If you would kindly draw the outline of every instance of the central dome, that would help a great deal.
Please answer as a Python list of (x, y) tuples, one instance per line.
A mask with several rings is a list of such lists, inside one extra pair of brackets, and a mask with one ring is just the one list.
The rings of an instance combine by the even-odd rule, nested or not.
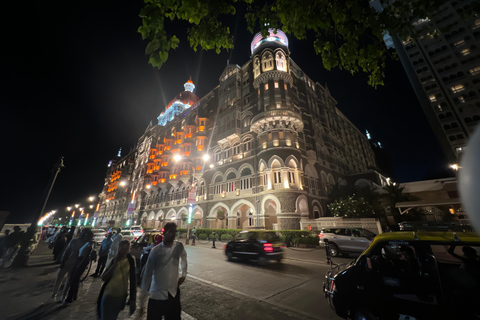
[(288, 49), (288, 39), (284, 32), (279, 29), (277, 29), (277, 33), (276, 34), (274, 33), (275, 29), (272, 28), (267, 31), (269, 31), (269, 35), (265, 39), (260, 32), (255, 35), (251, 43), (251, 54), (253, 55), (259, 48), (274, 44), (286, 47), (287, 51)]

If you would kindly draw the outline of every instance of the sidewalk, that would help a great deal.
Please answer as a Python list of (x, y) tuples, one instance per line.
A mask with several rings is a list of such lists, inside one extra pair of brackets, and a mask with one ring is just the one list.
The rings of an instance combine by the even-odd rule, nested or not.
[[(57, 320), (71, 319), (76, 320), (93, 319), (97, 319), (96, 312), (96, 302), (102, 283), (100, 278), (95, 279), (89, 276), (81, 283), (78, 295), (78, 299), (64, 308), (60, 308), (60, 303), (56, 303), (52, 301), (47, 302), (51, 293), (59, 264), (53, 264), (53, 257), (47, 243), (41, 242), (29, 258), (28, 268), (16, 269), (8, 268), (0, 269), (0, 301), (2, 301), (2, 310), (1, 319), (14, 320), (30, 320), (52, 319)], [(120, 320), (129, 318), (127, 306), (120, 314), (118, 318)], [(182, 319), (187, 320), (195, 319), (182, 311)], [(146, 313), (144, 316), (136, 319), (146, 319)], [(96, 267), (96, 263), (92, 263), (92, 269)], [(94, 273), (91, 269), (90, 274)]]

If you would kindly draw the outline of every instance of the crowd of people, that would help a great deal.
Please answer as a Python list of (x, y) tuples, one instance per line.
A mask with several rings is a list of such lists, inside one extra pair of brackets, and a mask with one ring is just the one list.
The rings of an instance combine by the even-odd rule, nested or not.
[[(52, 251), (54, 263), (59, 264), (53, 284), (53, 288), (50, 298), (50, 302), (59, 302), (61, 307), (66, 307), (77, 299), (80, 288), (80, 281), (90, 262), (97, 261), (95, 272), (89, 276), (96, 278), (100, 278), (103, 282), (97, 301), (97, 315), (101, 320), (117, 319), (119, 313), (128, 305), (131, 316), (135, 311), (137, 304), (137, 290), (141, 306), (136, 314), (140, 318), (144, 317), (144, 307), (147, 302), (147, 320), (160, 319), (164, 316), (166, 320), (175, 319), (181, 319), (180, 291), (179, 286), (185, 281), (187, 270), (187, 255), (182, 243), (175, 241), (177, 227), (172, 221), (164, 226), (164, 235), (153, 239), (149, 247), (150, 253), (141, 273), (141, 278), (137, 273), (136, 260), (130, 253), (130, 241), (122, 240), (121, 229), (111, 230), (96, 249), (93, 240), (93, 234), (90, 228), (79, 229), (74, 227), (44, 228), (39, 241), (45, 240)], [(9, 257), (21, 241), (20, 228), (15, 228), (13, 233), (7, 233), (0, 241), (0, 246), (2, 257)], [(136, 281), (140, 278), (140, 284)]]

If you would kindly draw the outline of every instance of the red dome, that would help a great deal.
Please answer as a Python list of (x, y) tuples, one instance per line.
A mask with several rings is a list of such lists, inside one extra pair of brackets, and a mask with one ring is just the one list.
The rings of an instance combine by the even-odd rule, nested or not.
[(168, 109), (173, 103), (178, 102), (182, 103), (183, 104), (187, 104), (192, 105), (199, 101), (199, 97), (193, 93), (189, 91), (184, 91), (179, 94), (173, 99), (169, 102), (166, 109)]

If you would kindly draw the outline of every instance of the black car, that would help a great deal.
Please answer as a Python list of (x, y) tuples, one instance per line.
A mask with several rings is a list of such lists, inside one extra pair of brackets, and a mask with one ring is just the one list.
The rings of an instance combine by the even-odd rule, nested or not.
[(229, 241), (225, 247), (225, 253), (229, 262), (235, 258), (257, 260), (260, 265), (266, 265), (269, 260), (274, 260), (280, 263), (283, 257), (283, 250), (281, 246), (280, 239), (274, 231), (266, 231), (262, 230), (258, 231), (253, 231), (248, 230), (239, 232), (231, 241)]

